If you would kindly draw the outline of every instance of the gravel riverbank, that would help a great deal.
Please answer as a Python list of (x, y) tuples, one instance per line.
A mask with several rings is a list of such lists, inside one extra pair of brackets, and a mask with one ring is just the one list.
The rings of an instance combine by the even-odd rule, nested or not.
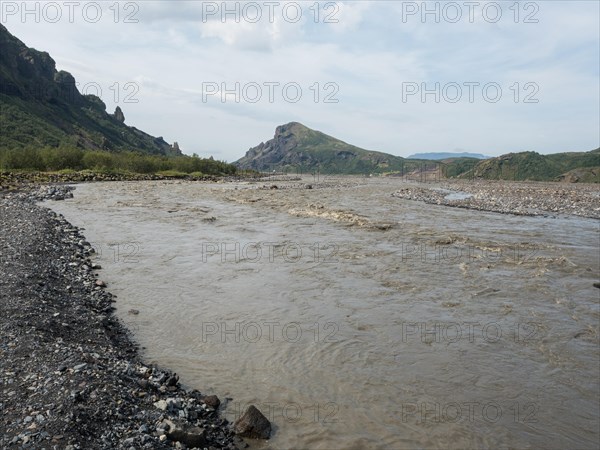
[(58, 199), (70, 195), (66, 187), (51, 188), (35, 192), (10, 193), (0, 200), (0, 448), (92, 449), (187, 448), (243, 448), (247, 445), (234, 434), (230, 424), (218, 414), (220, 400), (214, 395), (207, 396), (195, 390), (187, 391), (180, 384), (176, 374), (143, 363), (127, 331), (112, 314), (114, 298), (98, 276), (102, 270), (89, 259), (93, 250), (78, 229), (51, 211), (34, 203), (42, 196)]
[(412, 185), (404, 187), (393, 194), (395, 197), (440, 205), (519, 215), (573, 215), (600, 219), (600, 186), (596, 184), (575, 184), (534, 182), (487, 181), (483, 180), (471, 181), (449, 180), (429, 186), (426, 184)]

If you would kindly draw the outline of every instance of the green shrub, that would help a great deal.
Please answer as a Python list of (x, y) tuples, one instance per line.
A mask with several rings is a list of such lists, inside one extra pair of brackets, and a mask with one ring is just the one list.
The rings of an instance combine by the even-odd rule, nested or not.
[(58, 148), (44, 148), (41, 152), (41, 158), (43, 162), (44, 169), (52, 171), (57, 171), (65, 169), (79, 170), (83, 168), (82, 160), (84, 155), (83, 150), (71, 147), (60, 147)]
[(148, 174), (158, 173), (167, 176), (182, 177), (189, 173), (199, 177), (206, 175), (227, 175), (236, 173), (236, 167), (225, 162), (193, 156), (174, 156), (152, 155), (135, 152), (113, 152), (93, 150), (83, 150), (74, 146), (65, 146), (55, 148), (47, 147), (40, 150), (34, 147), (8, 150), (0, 148), (0, 168), (7, 170), (60, 171), (66, 170), (77, 171), (84, 170), (110, 173), (127, 172), (131, 173)]
[(109, 171), (113, 169), (114, 163), (114, 159), (113, 155), (107, 152), (103, 151), (88, 151), (84, 153), (82, 161), (84, 167), (91, 170), (102, 171)]
[(156, 162), (155, 157), (129, 152), (124, 152), (122, 153), (115, 153), (113, 157), (114, 159), (114, 167), (118, 169), (135, 173), (146, 174), (154, 173), (161, 169)]
[(0, 151), (0, 166), (5, 170), (26, 170), (39, 171), (45, 169), (43, 161), (38, 150), (34, 148), (24, 148), (20, 149), (4, 150)]

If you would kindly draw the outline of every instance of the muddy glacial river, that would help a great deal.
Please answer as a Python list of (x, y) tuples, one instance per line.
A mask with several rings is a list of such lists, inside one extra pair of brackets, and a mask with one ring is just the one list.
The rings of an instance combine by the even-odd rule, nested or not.
[(599, 444), (599, 351), (600, 290), (592, 286), (599, 274), (600, 220), (571, 217), (523, 217), (437, 206), (391, 197), (404, 181), (389, 179), (307, 177), (300, 181), (259, 183), (123, 182), (78, 185), (70, 201), (45, 203), (81, 228), (96, 250), (100, 276), (117, 296), (117, 314), (133, 331), (145, 360), (177, 371), (185, 385), (222, 398), (225, 417), (234, 421), (249, 403), (256, 405), (274, 424), (270, 441), (252, 443), (252, 447), (268, 449), (597, 448)]

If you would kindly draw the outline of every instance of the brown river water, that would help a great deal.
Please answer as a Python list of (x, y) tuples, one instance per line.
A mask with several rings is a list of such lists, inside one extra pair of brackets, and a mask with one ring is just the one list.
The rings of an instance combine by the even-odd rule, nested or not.
[(314, 189), (305, 189), (302, 182), (275, 183), (280, 189), (264, 189), (262, 183), (121, 182), (78, 185), (71, 201), (45, 203), (80, 228), (96, 249), (100, 276), (117, 296), (117, 314), (132, 329), (147, 361), (176, 370), (185, 385), (222, 398), (225, 417), (234, 421), (248, 404), (255, 404), (274, 424), (270, 441), (251, 443), (257, 449), (598, 448), (600, 412), (599, 289), (594, 288), (600, 268), (600, 220), (571, 217), (522, 217), (432, 205), (391, 197), (405, 181), (363, 178), (307, 179)]

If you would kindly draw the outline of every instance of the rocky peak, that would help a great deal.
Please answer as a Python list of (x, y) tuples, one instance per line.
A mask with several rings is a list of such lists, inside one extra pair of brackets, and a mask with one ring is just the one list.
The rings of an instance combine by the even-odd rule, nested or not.
[(303, 149), (307, 136), (316, 133), (298, 122), (290, 122), (283, 125), (277, 126), (275, 132), (273, 139), (266, 142), (261, 142), (258, 146), (249, 149), (245, 157), (238, 161), (239, 166), (245, 168), (259, 169), (259, 170), (283, 163), (290, 164), (308, 164), (312, 163), (313, 158)]
[[(7, 103), (14, 113), (3, 115), (3, 129), (0, 135), (0, 146), (19, 148), (29, 145), (43, 145), (56, 146), (62, 143), (70, 145), (74, 143), (84, 148), (96, 149), (101, 148), (117, 151), (134, 149), (146, 153), (169, 155), (175, 153), (169, 144), (124, 123), (125, 118), (121, 109), (117, 107), (113, 115), (107, 112), (105, 103), (98, 97), (93, 95), (82, 95), (77, 88), (75, 78), (67, 71), (57, 71), (55, 62), (48, 53), (27, 47), (21, 40), (11, 34), (4, 25), (0, 24), (0, 94), (10, 97)], [(25, 124), (21, 117), (31, 117)], [(0, 101), (4, 111), (4, 96)]]
[(289, 123), (276, 127), (275, 138), (278, 136), (284, 136), (296, 134), (297, 135), (304, 131), (310, 130), (299, 122), (289, 122)]
[(388, 154), (363, 149), (352, 145), (316, 130), (311, 129), (298, 122), (290, 122), (276, 127), (274, 137), (267, 142), (263, 142), (247, 151), (246, 155), (235, 163), (239, 168), (270, 171), (278, 169), (315, 170), (331, 173), (370, 173), (403, 169), (403, 158)]
[(70, 103), (79, 104), (82, 102), (82, 96), (79, 92), (76, 86), (76, 81), (74, 77), (68, 72), (60, 70), (54, 74), (54, 81), (59, 89), (61, 94), (61, 98)]
[(62, 102), (73, 104), (81, 104), (83, 99), (76, 87), (74, 76), (65, 71), (57, 71), (55, 62), (48, 53), (27, 47), (24, 43), (9, 33), (5, 26), (0, 24), (0, 81), (0, 92), (9, 95), (14, 95), (24, 99), (34, 99), (53, 103)]
[(118, 121), (122, 123), (126, 122), (125, 121), (125, 117), (124, 114), (119, 106), (117, 106), (113, 115), (114, 118)]

